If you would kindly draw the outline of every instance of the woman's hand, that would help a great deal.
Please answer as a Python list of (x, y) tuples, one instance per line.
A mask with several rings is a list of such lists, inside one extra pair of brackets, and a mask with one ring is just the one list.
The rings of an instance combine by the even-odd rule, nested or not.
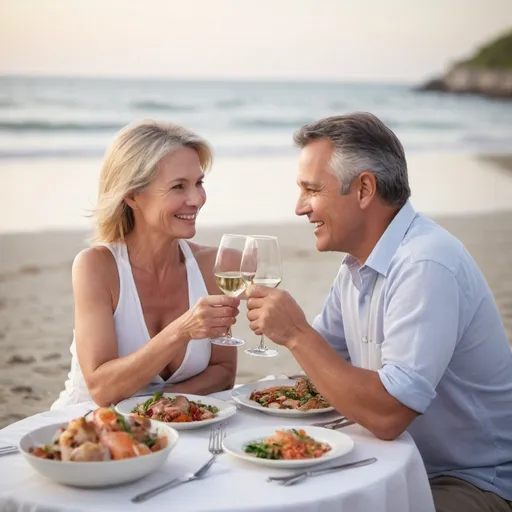
[(177, 321), (180, 334), (188, 341), (192, 339), (214, 338), (225, 335), (230, 327), (236, 322), (236, 317), (239, 312), (238, 308), (240, 301), (238, 298), (221, 295), (208, 295), (200, 298), (195, 305), (170, 325), (172, 325)]

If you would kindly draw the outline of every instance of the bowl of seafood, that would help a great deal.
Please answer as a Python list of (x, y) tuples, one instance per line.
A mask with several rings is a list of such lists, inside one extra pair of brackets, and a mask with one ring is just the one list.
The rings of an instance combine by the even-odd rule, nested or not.
[(35, 429), (23, 436), (19, 443), (19, 451), (33, 468), (42, 475), (58, 483), (81, 487), (102, 487), (122, 484), (135, 481), (148, 475), (163, 465), (179, 438), (178, 432), (165, 424), (136, 416), (124, 416), (109, 408), (98, 408), (86, 416), (73, 419), (68, 422), (49, 425)]

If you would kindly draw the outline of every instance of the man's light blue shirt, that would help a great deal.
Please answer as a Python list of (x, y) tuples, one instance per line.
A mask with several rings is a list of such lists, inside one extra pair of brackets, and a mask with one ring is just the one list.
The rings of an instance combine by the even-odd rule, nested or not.
[(322, 310), (313, 323), (313, 327), (347, 360), (358, 366), (376, 370), (386, 390), (399, 401), (420, 414), (408, 428), (420, 451), (430, 477), (448, 475), (463, 479), (485, 490), (493, 492), (512, 501), (512, 353), (492, 294), (481, 272), (461, 242), (431, 220), (416, 212), (408, 201), (394, 218), (363, 266), (347, 254)]

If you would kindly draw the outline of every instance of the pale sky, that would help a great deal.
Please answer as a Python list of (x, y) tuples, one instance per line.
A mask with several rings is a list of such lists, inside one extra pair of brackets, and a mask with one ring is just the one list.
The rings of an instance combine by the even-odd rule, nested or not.
[(453, 61), (467, 56), (478, 46), (512, 26), (512, 0), (140, 0), (0, 0), (0, 74), (21, 74), (207, 78), (276, 79), (417, 81), (438, 73)]

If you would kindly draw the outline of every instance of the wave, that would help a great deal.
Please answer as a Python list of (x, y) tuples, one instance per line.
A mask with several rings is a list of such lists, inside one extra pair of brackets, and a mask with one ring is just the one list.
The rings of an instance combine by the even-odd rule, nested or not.
[(335, 112), (339, 112), (343, 113), (347, 111), (348, 107), (347, 103), (343, 102), (332, 102), (334, 103), (330, 103), (329, 108)]
[[(105, 152), (105, 147), (96, 146), (98, 147), (90, 147), (50, 148), (46, 149), (36, 148), (26, 148), (14, 150), (4, 149), (0, 149), (0, 160), (47, 159), (89, 158), (100, 158), (104, 156)], [(229, 146), (216, 146), (214, 155), (222, 157), (246, 157), (269, 156), (277, 156), (295, 153), (296, 150), (290, 142), (290, 146), (247, 145)]]
[(392, 129), (413, 129), (439, 131), (464, 129), (466, 127), (461, 122), (436, 120), (420, 120), (402, 121), (383, 118), (382, 121)]
[(36, 97), (33, 102), (37, 105), (53, 106), (70, 107), (81, 107), (79, 106), (88, 107), (96, 107), (101, 106), (97, 103), (85, 102), (79, 99), (63, 98), (40, 97)]
[(169, 103), (150, 100), (144, 101), (137, 101), (130, 104), (133, 109), (140, 110), (164, 111), (185, 112), (195, 111), (196, 107), (189, 105), (182, 105)]
[(297, 129), (306, 124), (313, 122), (314, 118), (301, 118), (297, 119), (237, 119), (232, 122), (232, 125), (238, 128), (255, 129), (268, 129), (291, 128)]
[(245, 105), (247, 103), (243, 100), (239, 99), (233, 99), (231, 100), (224, 100), (218, 101), (215, 105), (218, 109), (223, 110), (229, 110), (236, 107), (240, 107)]
[[(0, 161), (13, 160), (58, 159), (102, 159), (105, 153), (106, 146), (89, 147), (50, 148), (44, 149), (35, 147), (14, 149), (0, 148)], [(414, 140), (407, 143), (407, 149), (409, 153), (428, 150), (467, 150), (476, 149), (493, 153), (500, 152), (507, 152), (512, 141), (508, 138), (488, 139), (475, 136), (473, 137), (464, 137), (454, 141), (448, 141), (438, 140), (428, 145)], [(215, 146), (215, 157), (253, 158), (262, 157), (296, 156), (297, 150), (290, 141), (289, 145), (285, 144), (279, 145), (250, 144)]]
[(95, 158), (102, 157), (105, 153), (105, 148), (98, 147), (96, 148), (64, 148), (52, 149), (26, 148), (18, 150), (0, 150), (0, 160), (36, 159), (47, 158), (51, 159), (54, 158), (58, 159), (63, 158)]
[(0, 132), (81, 132), (113, 132), (118, 130), (124, 125), (121, 123), (88, 123), (66, 122), (38, 121), (22, 121), (18, 122), (14, 121), (10, 122), (4, 121), (0, 121)]
[(0, 98), (0, 108), (3, 107), (11, 107), (19, 105), (14, 101), (6, 98)]
[(482, 148), (495, 148), (499, 147), (508, 152), (509, 149), (512, 145), (512, 137), (507, 135), (499, 136), (488, 136), (484, 134), (467, 134), (460, 138), (460, 141), (465, 145), (473, 147)]

